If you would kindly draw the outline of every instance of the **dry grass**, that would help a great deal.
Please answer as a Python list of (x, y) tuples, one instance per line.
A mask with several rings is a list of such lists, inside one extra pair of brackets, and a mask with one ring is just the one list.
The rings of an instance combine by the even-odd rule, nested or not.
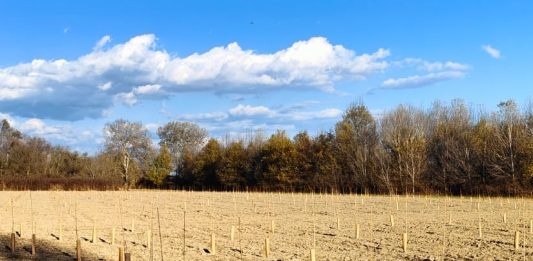
[[(162, 251), (166, 260), (183, 260), (183, 216), (186, 202), (185, 259), (193, 260), (265, 260), (265, 244), (268, 237), (270, 256), (269, 260), (310, 260), (311, 250), (315, 244), (316, 260), (381, 260), (416, 259), (443, 260), (470, 259), (533, 260), (533, 237), (529, 227), (533, 214), (533, 200), (518, 198), (474, 198), (338, 195), (255, 193), (160, 191), (60, 192), (31, 192), (32, 205), (29, 192), (0, 192), (0, 242), (8, 247), (11, 230), (19, 231), (22, 223), (22, 238), (17, 237), (17, 258), (29, 259), (32, 217), (35, 222), (36, 232), (39, 243), (37, 250), (43, 260), (73, 260), (76, 248), (76, 218), (85, 260), (118, 260), (118, 244), (126, 243), (126, 252), (130, 252), (134, 260), (149, 260), (152, 253), (155, 260), (160, 260)], [(9, 259), (12, 253), (3, 246), (0, 250), (0, 259)], [(216, 238), (216, 255), (209, 254), (212, 235)], [(515, 231), (520, 231), (520, 248), (515, 250)], [(403, 248), (403, 233), (408, 235), (407, 252)], [(111, 245), (112, 227), (116, 228), (115, 245)], [(62, 240), (58, 241), (60, 221), (63, 227)], [(91, 243), (94, 223), (96, 230), (96, 242)], [(151, 230), (153, 254), (147, 242)], [(356, 239), (356, 224), (360, 225), (360, 237)], [(11, 220), (11, 198), (14, 203), (13, 213), (15, 220)], [(234, 226), (234, 241), (230, 239), (232, 226)], [(479, 238), (479, 224), (481, 220), (482, 238)], [(395, 225), (391, 227), (391, 214)]]

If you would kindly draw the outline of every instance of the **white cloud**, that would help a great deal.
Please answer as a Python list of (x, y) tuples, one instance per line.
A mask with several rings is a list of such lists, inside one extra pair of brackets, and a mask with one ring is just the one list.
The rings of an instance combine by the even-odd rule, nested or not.
[(343, 111), (340, 110), (335, 108), (328, 108), (330, 109), (326, 109), (318, 111), (295, 112), (290, 113), (287, 115), (290, 119), (300, 121), (314, 119), (336, 118), (340, 117), (342, 115)]
[(98, 85), (98, 88), (103, 91), (109, 90), (112, 86), (112, 82), (106, 82), (106, 83)]
[(177, 117), (179, 120), (192, 121), (197, 121), (210, 120), (221, 121), (226, 119), (229, 117), (227, 113), (223, 112), (211, 112), (209, 113), (186, 114), (182, 114)]
[(12, 116), (6, 113), (0, 113), (0, 120), (5, 120), (3, 119), (7, 120), (8, 123), (12, 126), (16, 124), (16, 121), (11, 117)]
[(139, 94), (154, 94), (159, 93), (161, 89), (161, 85), (157, 84), (148, 84), (146, 85), (140, 86), (135, 88), (134, 91), (134, 93)]
[(149, 84), (140, 86), (134, 88), (131, 92), (119, 93), (114, 96), (114, 103), (121, 103), (130, 106), (134, 106), (138, 101), (140, 96), (149, 97), (153, 97), (164, 96), (165, 92), (161, 90), (161, 85), (157, 84)]
[(301, 107), (296, 106), (292, 106), (288, 109), (275, 110), (265, 106), (256, 106), (240, 104), (228, 110), (228, 113), (222, 112), (201, 113), (181, 115), (177, 118), (181, 120), (198, 121), (208, 121), (213, 120), (220, 121), (225, 120), (231, 117), (240, 119), (245, 118), (249, 119), (264, 118), (281, 121), (304, 121), (314, 119), (319, 119), (336, 118), (341, 116), (343, 112), (340, 110), (335, 108), (331, 108), (315, 111), (305, 111), (301, 110)]
[(244, 105), (240, 104), (235, 107), (230, 109), (229, 113), (234, 116), (258, 116), (256, 115), (272, 116), (276, 113), (275, 112), (264, 106), (258, 106)]
[(403, 88), (418, 87), (433, 84), (441, 81), (459, 78), (464, 77), (465, 73), (461, 71), (445, 71), (443, 72), (431, 73), (423, 75), (417, 75), (400, 78), (392, 78), (385, 80), (382, 84), (382, 88)]
[(60, 132), (60, 129), (55, 127), (47, 126), (42, 120), (34, 118), (26, 120), (22, 124), (21, 122), (20, 128), (22, 131), (27, 132), (38, 135), (42, 135), (57, 134)]
[(81, 129), (76, 127), (71, 124), (50, 124), (41, 119), (34, 118), (24, 119), (11, 117), (10, 114), (0, 113), (0, 119), (7, 119), (12, 127), (19, 130), (26, 135), (34, 137), (40, 137), (45, 139), (53, 144), (59, 144), (69, 146), (80, 145), (84, 146), (86, 151), (93, 151), (97, 149), (94, 145), (96, 140), (101, 139), (101, 130), (98, 126), (93, 129)]
[(95, 50), (99, 50), (103, 47), (108, 43), (111, 41), (111, 37), (108, 35), (106, 35), (102, 37), (95, 45), (93, 49)]
[[(386, 60), (390, 53), (387, 49), (378, 49), (375, 53), (357, 54), (341, 45), (331, 44), (325, 37), (313, 37), (307, 40), (299, 41), (284, 49), (269, 53), (261, 53), (241, 48), (238, 43), (215, 47), (203, 53), (195, 53), (183, 57), (179, 57), (157, 47), (155, 34), (147, 34), (133, 37), (126, 42), (110, 46), (111, 37), (106, 35), (97, 42), (91, 52), (76, 59), (36, 60), (8, 67), (0, 68), (0, 110), (15, 116), (30, 118), (44, 118), (62, 120), (78, 120), (86, 118), (99, 118), (111, 111), (114, 105), (121, 103), (132, 106), (144, 99), (161, 99), (183, 92), (208, 92), (242, 94), (283, 89), (294, 89), (309, 88), (334, 93), (336, 83), (340, 81), (357, 81), (389, 69), (392, 62)], [(429, 62), (414, 58), (410, 63), (431, 74), (423, 76), (411, 76), (427, 80), (415, 79), (419, 85), (430, 82), (427, 78), (444, 79), (443, 75), (464, 74), (468, 66), (453, 62)], [(234, 114), (247, 115), (251, 113), (274, 115), (264, 108), (248, 107), (235, 108)], [(389, 85), (393, 78), (383, 85)]]
[(493, 58), (498, 59), (501, 57), (500, 51), (497, 49), (489, 45), (484, 45), (483, 44), (482, 49)]
[(131, 106), (135, 105), (138, 101), (138, 100), (134, 92), (129, 92), (127, 93), (120, 93), (114, 96), (114, 103), (121, 103), (126, 105)]
[(145, 128), (150, 131), (154, 132), (158, 130), (157, 129), (162, 125), (158, 123), (147, 123), (149, 124), (145, 124)]
[(464, 77), (470, 68), (468, 65), (450, 61), (442, 62), (432, 62), (417, 58), (407, 58), (394, 63), (394, 65), (400, 68), (408, 69), (414, 67), (415, 71), (422, 72), (425, 74), (418, 73), (407, 76), (394, 78), (390, 78), (382, 82), (380, 89), (392, 89), (409, 88), (425, 86), (437, 83), (438, 82), (450, 80)]
[(255, 131), (260, 130), (265, 131), (268, 133), (272, 133), (278, 130), (286, 130), (290, 131), (295, 129), (295, 125), (289, 123), (285, 124), (281, 123), (257, 123), (249, 118), (244, 120), (235, 120), (222, 122), (218, 122), (200, 123), (200, 126), (207, 129), (211, 133), (217, 133), (223, 135), (230, 133), (239, 133), (243, 134), (250, 130)]
[(460, 71), (465, 71), (469, 69), (468, 65), (450, 61), (444, 62), (432, 62), (417, 58), (407, 58), (395, 64), (402, 66), (407, 65), (412, 65), (416, 66), (418, 70), (421, 70), (430, 72), (434, 72), (447, 70)]
[[(259, 53), (243, 49), (236, 43), (214, 48), (204, 53), (196, 53), (183, 57), (172, 56), (166, 51), (157, 48), (153, 34), (135, 36), (127, 42), (104, 48), (112, 38), (106, 35), (97, 42), (93, 51), (74, 60), (57, 59), (53, 60), (44, 60), (36, 59), (28, 63), (23, 63), (9, 67), (0, 68), (0, 110), (16, 115), (29, 118), (33, 117), (66, 120), (76, 120), (89, 117), (98, 118), (119, 99), (130, 105), (135, 104), (141, 95), (157, 92), (160, 98), (186, 91), (205, 91), (239, 93), (274, 90), (284, 88), (313, 88), (325, 91), (333, 91), (335, 82), (343, 80), (359, 80), (388, 68), (389, 64), (385, 59), (391, 52), (382, 48), (373, 53), (356, 55), (354, 51), (329, 43), (326, 38), (316, 37), (296, 42), (289, 47), (272, 53)], [(156, 96), (145, 96), (152, 99)]]
[[(70, 124), (50, 124), (40, 119), (31, 118), (24, 121), (20, 120), (20, 123), (14, 125), (14, 127), (20, 130), (25, 134), (30, 136), (43, 138), (53, 144), (60, 144), (64, 146), (73, 147), (75, 150), (83, 152), (96, 152), (98, 146), (94, 146), (102, 139), (102, 134), (101, 129), (97, 128), (92, 129), (80, 128), (74, 126)], [(84, 149), (80, 149), (81, 145)]]

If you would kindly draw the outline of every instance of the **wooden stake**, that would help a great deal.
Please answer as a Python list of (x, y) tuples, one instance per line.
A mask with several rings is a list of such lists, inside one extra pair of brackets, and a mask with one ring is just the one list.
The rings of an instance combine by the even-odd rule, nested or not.
[(134, 232), (135, 228), (135, 219), (136, 218), (132, 217), (131, 230), (131, 232)]
[(507, 222), (507, 218), (506, 213), (503, 213), (503, 223), (506, 224)]
[(29, 194), (30, 198), (30, 206), (31, 222), (31, 230), (32, 234), (35, 234), (35, 225), (33, 211), (33, 205), (32, 194), (30, 190)]
[(19, 223), (19, 237), (22, 237), (22, 223)]
[(36, 235), (34, 234), (32, 234), (32, 248), (31, 250), (32, 254), (31, 252), (32, 257), (36, 257), (36, 243), (37, 245), (36, 239)]
[(151, 244), (149, 250), (149, 260), (152, 261), (154, 260), (154, 256), (153, 239), (153, 204), (152, 207), (150, 218), (150, 230), (149, 228), (151, 235)]
[(271, 233), (273, 234), (275, 230), (275, 225), (274, 220), (271, 220)]
[(313, 247), (310, 251), (310, 261), (316, 261), (315, 253), (315, 249)]
[(13, 235), (15, 231), (14, 230), (14, 207), (13, 198), (11, 198), (11, 212), (12, 216), (11, 214), (12, 218), (12, 233)]
[(159, 235), (160, 247), (161, 261), (164, 261), (163, 249), (162, 234), (161, 226), (160, 221), (160, 217), (159, 208), (157, 208), (157, 212), (158, 224)]
[(341, 218), (337, 217), (337, 221), (336, 226), (337, 224), (337, 230), (340, 230), (340, 219)]
[(16, 237), (15, 233), (11, 233), (11, 239), (10, 246), (12, 255), (13, 254), (15, 254), (16, 242)]
[(150, 229), (149, 228), (146, 232), (147, 244), (146, 242), (147, 249), (150, 249), (151, 245), (152, 237), (151, 239), (152, 233)]
[(269, 258), (270, 256), (270, 242), (268, 237), (266, 237), (265, 240), (265, 254), (266, 258)]
[(407, 244), (408, 242), (407, 237), (407, 233), (403, 233), (403, 251), (406, 252), (407, 252)]
[(211, 235), (211, 254), (214, 255), (216, 254), (216, 240), (215, 235), (213, 232)]
[(111, 233), (111, 245), (115, 245), (115, 228), (113, 225)]
[(480, 219), (478, 222), (479, 236), (480, 240), (482, 237), (482, 225)]
[(91, 243), (96, 243), (96, 227), (95, 222), (93, 222), (92, 235), (91, 239)]
[(62, 218), (60, 218), (59, 228), (59, 232), (58, 239), (60, 241), (62, 241)]
[(121, 246), (119, 248), (119, 256), (118, 260), (120, 261), (124, 261), (125, 257), (124, 256), (124, 248), (125, 247)]
[(82, 260), (81, 255), (82, 255), (81, 252), (81, 241), (82, 240), (78, 239), (76, 241), (76, 259), (77, 261), (81, 261)]
[(186, 252), (186, 202), (184, 202), (183, 220), (183, 251), (182, 256), (183, 254), (183, 260), (185, 260)]
[(391, 227), (394, 227), (394, 217), (391, 213), (390, 217), (390, 221)]
[(233, 224), (231, 227), (230, 238), (230, 239), (233, 243), (234, 239), (235, 227)]
[(514, 245), (515, 249), (515, 250), (519, 250), (520, 246), (520, 233), (519, 231), (515, 231)]

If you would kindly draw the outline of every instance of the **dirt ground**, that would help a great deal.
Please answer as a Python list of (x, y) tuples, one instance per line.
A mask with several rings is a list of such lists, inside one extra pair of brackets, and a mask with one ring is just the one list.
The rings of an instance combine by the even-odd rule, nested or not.
[[(335, 195), (277, 193), (187, 192), (183, 191), (44, 192), (0, 192), (0, 245), (0, 260), (31, 259), (32, 222), (37, 240), (37, 260), (73, 260), (76, 255), (76, 226), (80, 238), (83, 260), (118, 260), (119, 246), (124, 245), (134, 260), (150, 260), (151, 254), (155, 260), (264, 260), (310, 260), (311, 249), (315, 248), (316, 260), (533, 260), (533, 237), (530, 226), (533, 215), (533, 199), (506, 198), (398, 196)], [(10, 252), (10, 237), (12, 230), (16, 235), (15, 255)], [(268, 237), (271, 255), (265, 258), (265, 242)], [(214, 234), (217, 252), (212, 254), (211, 239)], [(407, 250), (403, 251), (403, 233), (407, 234)], [(519, 248), (515, 250), (515, 234), (519, 231)], [(115, 245), (111, 244), (113, 227), (115, 230)], [(233, 225), (234, 241), (230, 240)], [(95, 229), (95, 242), (91, 242)], [(359, 239), (356, 231), (359, 224)], [(147, 239), (151, 237), (151, 248)]]

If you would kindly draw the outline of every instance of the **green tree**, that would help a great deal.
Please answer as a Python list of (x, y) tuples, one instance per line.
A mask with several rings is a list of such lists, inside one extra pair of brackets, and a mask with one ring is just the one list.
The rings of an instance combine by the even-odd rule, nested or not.
[(316, 137), (313, 142), (313, 171), (310, 176), (306, 177), (306, 187), (311, 190), (316, 191), (322, 189), (337, 190), (341, 189), (342, 182), (341, 184), (340, 178), (341, 168), (336, 155), (338, 152), (334, 133), (329, 132), (325, 132)]
[(378, 143), (378, 137), (376, 127), (376, 123), (373, 117), (364, 104), (354, 104), (349, 107), (344, 114), (342, 120), (336, 124), (335, 129), (339, 153), (338, 152), (339, 159), (342, 164), (343, 173), (349, 184), (354, 184), (356, 189), (360, 190), (375, 189), (374, 179), (375, 159), (376, 147)]
[(195, 182), (197, 186), (205, 186), (211, 188), (216, 188), (220, 187), (220, 179), (217, 174), (219, 164), (222, 154), (222, 149), (219, 143), (216, 139), (211, 138), (198, 154), (196, 158), (193, 173), (195, 178)]
[(224, 151), (219, 165), (217, 169), (217, 175), (222, 185), (227, 188), (232, 188), (232, 189), (245, 187), (247, 184), (247, 176), (250, 171), (250, 163), (246, 149), (245, 149), (242, 141), (230, 143), (228, 147)]
[(146, 179), (156, 186), (161, 186), (165, 180), (168, 176), (172, 169), (172, 161), (170, 153), (167, 147), (163, 144), (160, 148), (159, 153), (150, 166)]
[(294, 138), (294, 145), (296, 152), (295, 165), (297, 177), (295, 182), (295, 186), (300, 190), (305, 188), (309, 189), (308, 184), (313, 178), (313, 176), (316, 170), (315, 167), (315, 155), (314, 151), (315, 147), (313, 141), (307, 133), (308, 132), (299, 132)]
[(260, 156), (261, 159), (259, 169), (258, 177), (259, 184), (266, 188), (279, 189), (293, 189), (297, 182), (297, 176), (295, 164), (296, 152), (294, 145), (287, 135), (284, 131), (278, 131), (270, 137), (261, 149)]

